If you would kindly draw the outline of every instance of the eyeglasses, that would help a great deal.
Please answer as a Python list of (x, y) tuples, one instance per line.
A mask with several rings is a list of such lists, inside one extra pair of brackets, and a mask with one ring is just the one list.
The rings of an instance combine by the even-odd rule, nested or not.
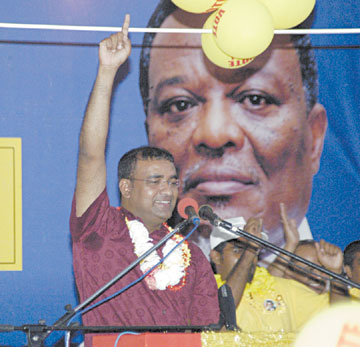
[(149, 186), (155, 188), (155, 187), (159, 187), (164, 183), (165, 183), (171, 188), (176, 188), (178, 187), (180, 182), (179, 179), (174, 178), (170, 178), (167, 180), (159, 178), (138, 179), (136, 178), (128, 178), (132, 181), (143, 181)]

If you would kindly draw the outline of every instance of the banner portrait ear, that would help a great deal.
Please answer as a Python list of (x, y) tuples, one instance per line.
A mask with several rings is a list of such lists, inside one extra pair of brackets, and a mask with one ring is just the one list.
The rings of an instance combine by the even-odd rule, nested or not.
[(323, 105), (316, 103), (310, 112), (308, 116), (308, 120), (312, 135), (311, 159), (312, 163), (312, 169), (314, 175), (318, 172), (320, 164), (320, 159), (323, 151), (324, 141), (328, 123), (326, 111)]

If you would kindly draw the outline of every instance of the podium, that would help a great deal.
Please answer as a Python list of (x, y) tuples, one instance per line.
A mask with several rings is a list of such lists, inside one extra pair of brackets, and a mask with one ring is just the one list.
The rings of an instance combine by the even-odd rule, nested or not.
[[(147, 332), (136, 335), (124, 335), (120, 337), (116, 346), (119, 347), (169, 347), (219, 347), (217, 346), (230, 347), (238, 346), (245, 347), (262, 347), (266, 346), (271, 347), (292, 347), (295, 340), (295, 334), (291, 333), (260, 333), (228, 332), (210, 332), (192, 333), (170, 333), (165, 332), (155, 333)], [(97, 334), (92, 336), (92, 347), (114, 347), (119, 334), (118, 333), (110, 334)]]
[[(138, 335), (126, 334), (120, 337), (116, 347), (170, 347), (184, 347), (188, 346), (195, 347), (200, 347), (202, 346), (200, 333), (141, 333)], [(92, 337), (92, 347), (114, 347), (119, 334), (103, 334), (101, 335), (96, 335)]]

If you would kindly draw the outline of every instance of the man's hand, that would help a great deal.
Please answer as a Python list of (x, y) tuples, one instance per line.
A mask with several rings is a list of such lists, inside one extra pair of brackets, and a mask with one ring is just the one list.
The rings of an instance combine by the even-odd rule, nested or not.
[(128, 37), (128, 30), (130, 23), (130, 16), (128, 13), (125, 17), (121, 32), (114, 34), (107, 38), (102, 41), (99, 46), (99, 57), (100, 65), (104, 67), (117, 69), (126, 61), (130, 54), (131, 50), (131, 43)]
[(285, 245), (284, 249), (285, 249), (291, 252), (294, 252), (299, 241), (300, 236), (297, 228), (296, 221), (293, 219), (289, 219), (287, 215), (286, 209), (284, 203), (280, 203), (280, 210), (281, 220), (283, 227), (285, 239)]
[(109, 129), (110, 107), (113, 84), (118, 68), (125, 62), (129, 55), (131, 50), (131, 43), (128, 37), (128, 30), (130, 22), (130, 16), (126, 14), (123, 26), (122, 32), (112, 35), (108, 38), (102, 41), (99, 46), (99, 66), (96, 79), (87, 107), (80, 135), (76, 193), (76, 214), (79, 218), (106, 187), (106, 163), (105, 159), (106, 143)]
[[(300, 237), (297, 228), (296, 221), (293, 219), (289, 219), (286, 210), (284, 203), (280, 203), (280, 213), (281, 221), (283, 226), (285, 241), (284, 249), (290, 252), (295, 252)], [(283, 277), (285, 272), (288, 265), (289, 257), (282, 255), (280, 258), (280, 254), (268, 267), (268, 271), (274, 276)]]
[[(244, 231), (255, 236), (259, 238), (261, 238), (262, 224), (262, 219), (261, 219), (254, 217), (250, 217), (244, 227)], [(254, 242), (251, 242), (250, 240), (249, 244), (252, 248), (257, 249), (261, 246), (260, 245)], [(239, 239), (244, 242), (244, 238), (242, 237)]]
[(320, 240), (320, 242), (315, 244), (317, 252), (318, 258), (323, 267), (335, 273), (340, 274), (342, 273), (343, 265), (343, 253), (340, 248), (334, 245), (323, 240)]

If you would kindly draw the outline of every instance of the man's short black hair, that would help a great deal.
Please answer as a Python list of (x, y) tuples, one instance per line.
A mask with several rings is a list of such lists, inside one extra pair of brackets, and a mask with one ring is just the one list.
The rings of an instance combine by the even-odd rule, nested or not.
[(295, 251), (296, 253), (296, 251), (299, 247), (304, 246), (310, 245), (314, 247), (315, 248), (316, 241), (312, 239), (302, 239), (304, 240), (299, 240), (299, 241), (296, 246)]
[(118, 181), (120, 182), (121, 179), (126, 178), (128, 179), (132, 177), (138, 160), (166, 160), (174, 164), (174, 159), (171, 153), (164, 149), (156, 147), (150, 146), (142, 146), (131, 150), (124, 154), (120, 159), (118, 163)]
[[(309, 35), (291, 35), (290, 38), (296, 50), (299, 60), (306, 103), (307, 111), (309, 113), (318, 100), (318, 73), (314, 50), (312, 48)], [(140, 59), (140, 73), (139, 80), (140, 90), (146, 115), (148, 114), (149, 90), (149, 75), (150, 54), (153, 41), (157, 33), (145, 33), (144, 35)], [(160, 0), (149, 21), (146, 27), (159, 28), (167, 17), (171, 15), (178, 7), (173, 4), (171, 0)], [(312, 18), (312, 14), (308, 19), (295, 28), (309, 27)]]
[(343, 253), (344, 253), (344, 265), (347, 265), (351, 268), (353, 268), (353, 262), (355, 258), (356, 254), (360, 252), (360, 240), (355, 240), (346, 246)]

